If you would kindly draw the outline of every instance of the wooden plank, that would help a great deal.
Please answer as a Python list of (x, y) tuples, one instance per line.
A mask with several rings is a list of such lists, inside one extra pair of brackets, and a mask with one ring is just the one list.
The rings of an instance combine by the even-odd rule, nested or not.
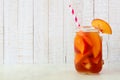
[(108, 21), (109, 16), (108, 9), (109, 6), (108, 3), (109, 0), (94, 0), (94, 18), (98, 18), (102, 19), (106, 21)]
[(48, 63), (48, 0), (35, 0), (34, 3), (34, 63), (37, 64), (44, 64)]
[(63, 45), (63, 26), (64, 28), (63, 21), (63, 0), (50, 0), (49, 3), (49, 63), (59, 63), (59, 64), (64, 62), (64, 58)]
[(119, 16), (120, 12), (120, 6), (119, 8), (120, 4), (120, 1), (114, 0), (109, 0), (109, 21), (111, 25), (113, 33), (111, 37), (109, 38), (112, 40), (120, 40), (120, 39), (119, 35), (120, 37), (119, 30), (120, 32), (120, 27), (117, 26), (120, 25), (120, 17), (119, 19), (120, 15)]
[(119, 59), (120, 53), (119, 54), (120, 50), (120, 43), (119, 42), (120, 40), (112, 40), (114, 41), (110, 41), (109, 46), (109, 53), (108, 58), (109, 62), (115, 63), (119, 63), (120, 61), (120, 57)]
[(10, 64), (18, 62), (16, 61), (17, 59), (16, 55), (17, 53), (17, 45), (18, 47), (17, 40), (17, 35), (18, 37), (17, 32), (17, 0), (4, 0), (4, 63), (6, 64), (10, 63)]
[(17, 63), (33, 63), (33, 56), (34, 58), (33, 53), (33, 24), (34, 26), (33, 21), (33, 0), (19, 0), (18, 9), (18, 50), (17, 59)]
[(69, 8), (70, 3), (75, 10), (76, 12), (76, 5), (75, 7), (73, 2), (69, 2), (69, 0), (65, 0), (64, 3), (64, 49), (65, 59), (65, 63), (68, 64), (73, 63), (74, 59), (73, 61), (74, 57), (74, 48), (73, 41), (74, 43), (74, 38), (75, 34), (74, 36), (75, 32), (75, 28), (76, 26), (74, 22), (73, 15), (72, 17), (71, 12)]
[(84, 0), (83, 3), (82, 17), (82, 25), (84, 26), (88, 26), (86, 25), (91, 26), (91, 22), (93, 19), (93, 11), (94, 13), (93, 8), (94, 10), (93, 5), (94, 5), (93, 0)]
[(120, 22), (120, 14), (119, 16), (120, 12), (120, 1), (118, 0), (109, 0), (109, 22), (111, 25), (113, 33), (112, 34), (110, 37), (110, 48), (111, 46), (109, 56), (109, 62), (119, 63), (118, 62), (120, 61), (119, 57), (120, 55), (119, 51), (120, 53), (120, 46), (119, 42), (120, 40), (120, 36), (119, 31), (120, 33), (120, 26), (119, 28)]
[[(94, 18), (99, 18), (104, 20), (108, 22), (109, 20), (109, 3), (108, 5), (109, 0), (93, 0), (95, 1), (94, 4)], [(108, 40), (108, 35), (103, 35), (103, 47), (102, 45), (103, 49), (103, 59), (107, 59), (108, 57), (107, 58), (108, 54), (107, 43), (106, 41)]]
[[(84, 0), (71, 0), (71, 1), (70, 0), (67, 0), (67, 2), (65, 2), (65, 5), (66, 5), (66, 3), (68, 3), (67, 6), (65, 8), (68, 8), (68, 5), (70, 5), (70, 3), (75, 11), (75, 15), (78, 17), (78, 21), (80, 24), (82, 26), (83, 25), (83, 11), (84, 11)], [(87, 4), (85, 4), (87, 6)], [(75, 21), (73, 19), (72, 20)], [(75, 26), (77, 26), (75, 25)], [(71, 16), (70, 17), (71, 17)], [(75, 24), (75, 23), (74, 23)]]
[(3, 64), (3, 7), (4, 9), (3, 4), (3, 0), (0, 0), (0, 64)]
[(74, 8), (76, 16), (78, 17), (79, 21), (79, 22), (81, 25), (82, 26), (90, 26), (91, 25), (91, 21), (93, 18), (93, 11), (94, 7), (93, 9), (94, 1), (95, 0), (75, 0), (77, 1), (74, 0), (69, 2), (69, 0), (67, 1), (70, 3), (71, 3), (73, 8)]
[(4, 17), (5, 17), (4, 21), (5, 31), (4, 29), (5, 33), (5, 37), (4, 38), (5, 42), (4, 46), (5, 46), (4, 52), (5, 51), (4, 58), (5, 60), (3, 61), (7, 64), (8, 63), (12, 64), (17, 63), (33, 63), (33, 0), (28, 0), (30, 1), (26, 0), (25, 1), (23, 0), (18, 0), (20, 1), (14, 0), (4, 0)]

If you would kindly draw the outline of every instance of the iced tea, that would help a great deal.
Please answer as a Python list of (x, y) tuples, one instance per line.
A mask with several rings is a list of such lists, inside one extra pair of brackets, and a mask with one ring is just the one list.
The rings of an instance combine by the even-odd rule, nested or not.
[(97, 73), (101, 71), (103, 63), (102, 56), (102, 40), (100, 36), (98, 31), (92, 28), (92, 29), (89, 27), (84, 28), (83, 30), (81, 29), (77, 31), (74, 39), (74, 48), (75, 56), (74, 61), (75, 67), (78, 72), (88, 72)]

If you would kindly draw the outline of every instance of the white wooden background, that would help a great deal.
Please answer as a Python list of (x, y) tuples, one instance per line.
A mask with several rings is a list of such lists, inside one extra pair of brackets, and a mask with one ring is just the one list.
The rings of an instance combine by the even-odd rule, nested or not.
[[(120, 1), (118, 0), (0, 0), (0, 64), (25, 64), (23, 63), (32, 64), (48, 64), (46, 63), (56, 64), (73, 63), (74, 52), (73, 49), (73, 42), (75, 31), (75, 24), (69, 10), (69, 4), (73, 4), (72, 5), (75, 10), (81, 24), (82, 25), (90, 25), (91, 20), (95, 18), (100, 18), (105, 20), (109, 22), (112, 27), (113, 32), (112, 36), (109, 37), (111, 48), (111, 52), (109, 58), (113, 60), (114, 61), (120, 61), (120, 32)], [(107, 43), (104, 43), (104, 47), (105, 45)]]

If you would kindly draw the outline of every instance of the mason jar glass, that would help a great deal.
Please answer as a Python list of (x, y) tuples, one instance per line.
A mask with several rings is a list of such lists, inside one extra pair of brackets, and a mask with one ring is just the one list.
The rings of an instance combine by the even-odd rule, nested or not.
[(102, 67), (104, 63), (102, 57), (102, 39), (100, 35), (98, 30), (93, 28), (94, 27), (88, 26), (85, 26), (78, 28), (75, 35), (74, 42), (74, 55), (75, 53), (74, 59), (74, 63), (76, 71), (80, 72), (89, 73), (87, 72), (92, 73), (99, 73), (102, 69)]

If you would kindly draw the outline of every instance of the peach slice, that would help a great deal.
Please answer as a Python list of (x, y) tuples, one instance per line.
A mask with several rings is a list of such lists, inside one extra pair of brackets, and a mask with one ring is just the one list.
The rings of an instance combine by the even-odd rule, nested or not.
[(87, 69), (90, 69), (91, 67), (91, 63), (89, 59), (87, 58), (85, 58), (82, 63), (82, 66)]
[(110, 25), (105, 21), (101, 19), (96, 19), (92, 20), (92, 23), (91, 23), (93, 27), (97, 28), (98, 29), (103, 33), (110, 34), (112, 34), (112, 31)]
[(84, 67), (89, 70), (92, 66), (91, 63), (87, 63), (87, 65), (86, 63)]
[(89, 59), (93, 62), (91, 63), (98, 64), (99, 61), (102, 60), (102, 49), (99, 53), (99, 55), (95, 58), (93, 58)]
[(103, 63), (104, 62), (100, 60), (98, 63), (99, 64), (92, 64), (91, 70), (89, 70), (93, 73), (97, 73), (101, 71)]
[(81, 52), (75, 45), (74, 47), (74, 51), (76, 54), (80, 54)]
[(95, 59), (97, 57), (102, 49), (102, 42), (100, 37), (98, 33), (96, 32), (90, 32), (88, 37), (89, 37), (93, 44), (92, 52)]
[(93, 46), (91, 41), (88, 37), (87, 34), (89, 33), (80, 31), (79, 30), (78, 35), (82, 36), (82, 37), (87, 44), (92, 47)]
[(96, 64), (98, 64), (98, 62), (99, 62), (101, 58), (99, 57), (92, 59), (92, 62)]
[(88, 58), (89, 55), (92, 55), (91, 51), (92, 53), (92, 50), (88, 50), (85, 54), (75, 54), (75, 63), (77, 64), (78, 63), (83, 64), (88, 62), (89, 61)]
[(94, 64), (98, 64), (99, 60), (100, 62), (101, 57), (97, 57), (92, 59), (91, 59)]
[(86, 53), (89, 49), (93, 49), (91, 48), (92, 46), (92, 44), (90, 40), (88, 40), (90, 39), (86, 37), (85, 33), (84, 33), (80, 31), (81, 32), (78, 32), (75, 38), (74, 43), (74, 48), (75, 52), (76, 52), (79, 53), (77, 52), (84, 54), (82, 53)]
[(82, 37), (81, 37), (77, 35), (76, 36), (74, 42), (74, 49), (78, 51), (77, 52), (79, 51), (79, 53), (83, 53), (84, 49), (85, 49), (85, 45), (83, 41)]
[(83, 54), (75, 54), (74, 64), (75, 63), (76, 64), (80, 62), (83, 56)]

